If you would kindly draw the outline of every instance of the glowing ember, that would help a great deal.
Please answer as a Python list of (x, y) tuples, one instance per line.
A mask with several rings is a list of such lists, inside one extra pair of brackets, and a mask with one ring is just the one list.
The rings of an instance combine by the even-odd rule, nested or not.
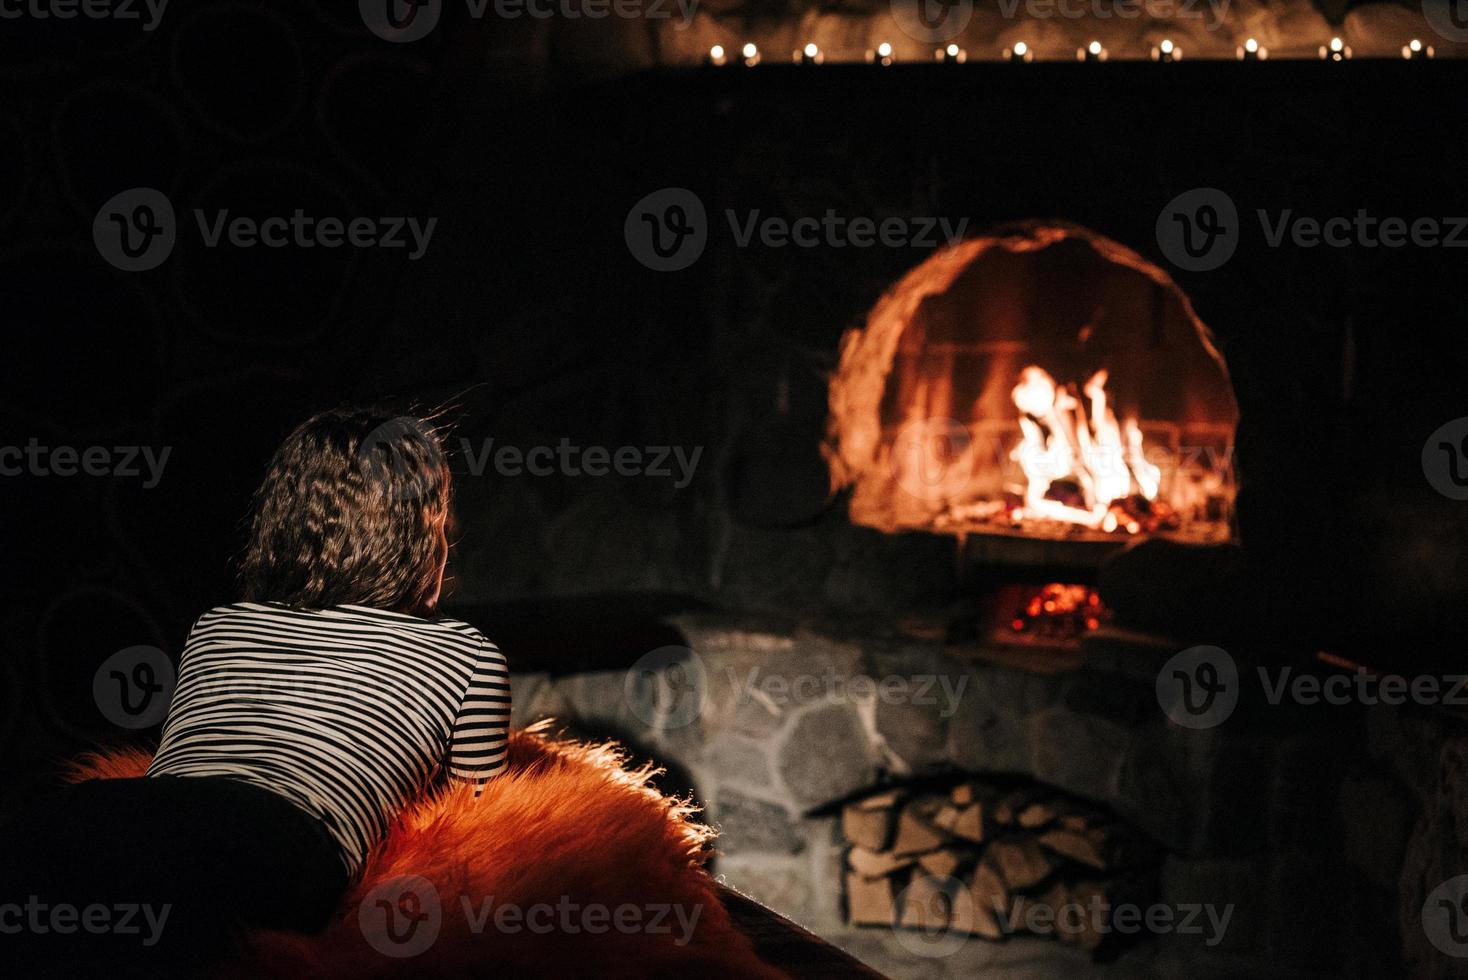
[(1008, 624), (1009, 630), (1016, 634), (1023, 634), (1026, 639), (1067, 642), (1079, 639), (1085, 634), (1099, 628), (1108, 615), (1098, 594), (1090, 587), (1075, 584), (1051, 583), (1040, 588), (1022, 599)]

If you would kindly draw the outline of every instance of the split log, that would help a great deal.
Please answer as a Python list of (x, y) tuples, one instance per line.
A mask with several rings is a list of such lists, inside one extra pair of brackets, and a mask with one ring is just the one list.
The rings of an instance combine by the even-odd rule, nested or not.
[(848, 917), (854, 925), (877, 925), (891, 927), (896, 921), (895, 905), (890, 879), (883, 877), (868, 880), (855, 872), (847, 872), (846, 880)]
[(951, 848), (940, 848), (940, 849), (920, 856), (917, 860), (918, 864), (926, 873), (939, 877), (951, 877), (963, 862), (962, 857)]
[(1011, 904), (1010, 892), (997, 872), (989, 865), (980, 862), (966, 883), (966, 900), (954, 901), (954, 928), (992, 939), (1002, 938), (1006, 933), (1006, 927)]
[(1057, 829), (1046, 832), (1039, 837), (1039, 843), (1052, 852), (1061, 855), (1098, 870), (1108, 870), (1110, 865), (1109, 857), (1103, 852), (1104, 837), (1097, 835), (1096, 831)]
[(960, 812), (959, 808), (951, 804), (945, 804), (938, 809), (932, 820), (933, 826), (939, 829), (951, 832)]
[(848, 804), (842, 809), (842, 834), (848, 842), (875, 851), (885, 849), (891, 835), (894, 820), (893, 811), (900, 797), (896, 791), (890, 791)]
[(1043, 802), (1033, 802), (1018, 813), (1018, 822), (1021, 827), (1028, 829), (1038, 829), (1046, 826), (1055, 821), (1059, 814), (1057, 810), (1053, 805)]
[(874, 851), (858, 846), (850, 849), (847, 856), (847, 861), (849, 868), (866, 878), (885, 877), (910, 866), (914, 861), (910, 858), (903, 858), (886, 851)]
[(986, 859), (991, 859), (1007, 884), (1013, 889), (1026, 889), (1038, 884), (1054, 870), (1054, 864), (1048, 855), (1033, 838), (1009, 838), (992, 843), (986, 853)]
[(1110, 903), (1105, 885), (1092, 881), (1081, 881), (1071, 885), (1068, 890), (1067, 902), (1079, 909), (1079, 928), (1063, 928), (1077, 924), (1070, 921), (1065, 921), (1057, 932), (1061, 941), (1088, 950), (1094, 950), (1102, 943), (1110, 926)]
[(1140, 838), (1113, 824), (1092, 827), (1082, 830), (1072, 830), (1061, 827), (1046, 832), (1039, 837), (1039, 842), (1049, 850), (1099, 871), (1113, 872), (1150, 863), (1156, 856), (1149, 845)]
[(954, 835), (975, 843), (980, 843), (984, 840), (983, 819), (983, 803), (975, 802), (965, 807), (958, 813), (950, 830)]
[(891, 848), (893, 853), (902, 856), (919, 854), (933, 850), (944, 844), (946, 839), (942, 833), (931, 826), (932, 812), (916, 801), (902, 808), (898, 818), (896, 835)]
[(948, 931), (952, 926), (952, 917), (953, 900), (941, 879), (926, 875), (915, 875), (905, 891), (900, 922), (903, 927), (918, 928), (933, 932)]
[[(989, 883), (981, 884), (972, 879), (954, 897), (952, 907), (952, 926), (954, 930), (994, 940), (1005, 938), (1006, 932), (1004, 918), (1008, 909), (1008, 895), (1001, 893), (996, 897), (988, 893)], [(986, 870), (993, 884), (1002, 890), (1003, 884), (991, 870)], [(985, 871), (982, 865), (976, 872), (976, 877)]]
[(1073, 910), (1068, 911), (1069, 893), (1064, 885), (1057, 882), (1036, 896), (1016, 896), (1012, 921), (1014, 926), (1037, 935), (1062, 936), (1068, 931), (1073, 934), (1077, 932), (1079, 925)]

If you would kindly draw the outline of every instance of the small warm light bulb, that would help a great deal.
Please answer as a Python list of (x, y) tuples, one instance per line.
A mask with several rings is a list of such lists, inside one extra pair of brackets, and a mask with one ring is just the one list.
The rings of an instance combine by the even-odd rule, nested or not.
[(1352, 49), (1338, 36), (1332, 38), (1328, 45), (1320, 48), (1320, 58), (1335, 61), (1343, 61), (1349, 59), (1352, 55)]
[(1004, 55), (1005, 59), (1009, 61), (1020, 62), (1027, 62), (1033, 59), (1033, 53), (1025, 41), (1017, 41), (1013, 46), (1005, 50)]
[(1102, 49), (1100, 42), (1093, 40), (1088, 47), (1091, 54), (1098, 56)]
[(1418, 39), (1413, 38), (1402, 50), (1403, 57), (1409, 60), (1423, 60), (1433, 58), (1436, 54), (1431, 46), (1426, 46)]
[(1245, 49), (1251, 53), (1257, 53), (1259, 46), (1257, 40), (1253, 38), (1249, 38), (1245, 43)]
[(1152, 53), (1154, 60), (1165, 62), (1173, 62), (1181, 59), (1182, 54), (1181, 49), (1177, 48), (1172, 39), (1164, 39)]
[(715, 45), (711, 47), (708, 54), (708, 63), (718, 66), (726, 65), (727, 59), (726, 52), (722, 45)]
[(1079, 50), (1077, 54), (1079, 60), (1088, 61), (1104, 61), (1107, 57), (1107, 52), (1099, 40), (1093, 40), (1084, 48)]
[(796, 60), (803, 64), (811, 65), (823, 63), (823, 56), (817, 45), (813, 42), (809, 42), (804, 45), (802, 49), (796, 53)]
[(741, 50), (741, 55), (743, 63), (746, 67), (752, 67), (758, 64), (760, 60), (760, 54), (756, 45), (752, 41), (744, 44)]
[(890, 43), (884, 42), (878, 45), (877, 52), (880, 57), (889, 58), (892, 53), (892, 47)]
[(867, 61), (883, 66), (890, 66), (894, 62), (892, 45), (887, 42), (880, 42), (875, 49), (867, 51)]
[(1019, 57), (1024, 57), (1028, 50), (1026, 43), (1022, 41), (1018, 41), (1013, 47), (1014, 54)]
[(1267, 49), (1263, 48), (1255, 38), (1250, 37), (1245, 42), (1243, 46), (1237, 49), (1237, 57), (1241, 60), (1266, 60), (1268, 55)]
[(950, 43), (944, 48), (937, 52), (937, 56), (942, 62), (957, 64), (962, 63), (966, 61), (966, 52), (957, 43)]

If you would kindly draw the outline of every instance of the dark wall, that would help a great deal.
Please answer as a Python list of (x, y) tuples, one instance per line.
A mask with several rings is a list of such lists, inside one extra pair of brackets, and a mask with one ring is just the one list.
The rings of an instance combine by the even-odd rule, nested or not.
[[(461, 477), (456, 602), (495, 632), (496, 602), (633, 592), (804, 615), (876, 616), (950, 602), (956, 587), (951, 541), (854, 530), (823, 492), (824, 385), (841, 333), (930, 248), (738, 248), (722, 213), (944, 216), (980, 228), (1012, 219), (1055, 216), (1089, 226), (1167, 266), (1153, 235), (1158, 210), (1184, 189), (1224, 188), (1241, 209), (1417, 217), (1468, 214), (1458, 167), (1464, 72), (1452, 63), (925, 66), (657, 73), (589, 86), (515, 90), (478, 55), (476, 35), (452, 30), (407, 51), (302, 7), (193, 6), (149, 35), (51, 35), (6, 61), (0, 285), (10, 356), (4, 359), (0, 443), (170, 447), (170, 460), (156, 488), (126, 477), (3, 478), (7, 647), (3, 668), (18, 772), (109, 731), (90, 700), (91, 672), (114, 650), (144, 642), (175, 653), (196, 614), (231, 595), (230, 563), (250, 493), (275, 442), (308, 411), (349, 399), (451, 400), (470, 443), (702, 448), (692, 484), (656, 477)], [(1241, 538), (1269, 595), (1301, 595), (1284, 629), (1305, 644), (1442, 649), (1462, 618), (1463, 511), (1425, 484), (1418, 460), (1426, 435), (1462, 411), (1463, 251), (1265, 248), (1256, 223), (1223, 269), (1177, 277), (1221, 339), (1240, 396)], [(179, 210), (438, 217), (438, 230), (421, 261), (383, 250), (249, 251), (204, 248), (191, 232), (157, 270), (124, 274), (102, 261), (92, 243), (92, 218), (113, 193), (142, 184), (163, 189)], [(696, 191), (713, 221), (704, 256), (681, 273), (653, 273), (629, 254), (622, 227), (633, 202), (666, 185)], [(1240, 606), (1243, 618), (1284, 615)], [(614, 633), (590, 615), (587, 632)]]

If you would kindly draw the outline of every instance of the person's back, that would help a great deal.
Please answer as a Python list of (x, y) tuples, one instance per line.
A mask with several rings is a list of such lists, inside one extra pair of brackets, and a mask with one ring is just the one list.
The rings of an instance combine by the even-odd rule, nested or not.
[(239, 929), (319, 930), (403, 806), (446, 779), (477, 783), (504, 770), (510, 708), (508, 673), (503, 655), (471, 625), (437, 616), (448, 550), (451, 480), (438, 435), (423, 421), (353, 410), (318, 414), (292, 432), (275, 454), (258, 493), (241, 572), (241, 601), (208, 611), (197, 620), (186, 642), (161, 745), (145, 778), (89, 780), (16, 816), (0, 829), (15, 857), (0, 869), (0, 908), (129, 907), (142, 912), (135, 930), (29, 930), (6, 946), (42, 956), (49, 971), (150, 976), (200, 973), (227, 958)]
[(392, 818), (443, 774), (467, 781), (494, 774), (504, 763), (510, 699), (504, 656), (475, 628), (457, 620), (434, 620), (348, 604), (325, 610), (296, 609), (264, 603), (240, 603), (207, 611), (193, 627), (182, 656), (178, 683), (149, 776), (216, 776), (234, 778), (274, 792), (321, 820), (339, 845), (349, 874), (357, 874), (370, 848), (383, 837)]

